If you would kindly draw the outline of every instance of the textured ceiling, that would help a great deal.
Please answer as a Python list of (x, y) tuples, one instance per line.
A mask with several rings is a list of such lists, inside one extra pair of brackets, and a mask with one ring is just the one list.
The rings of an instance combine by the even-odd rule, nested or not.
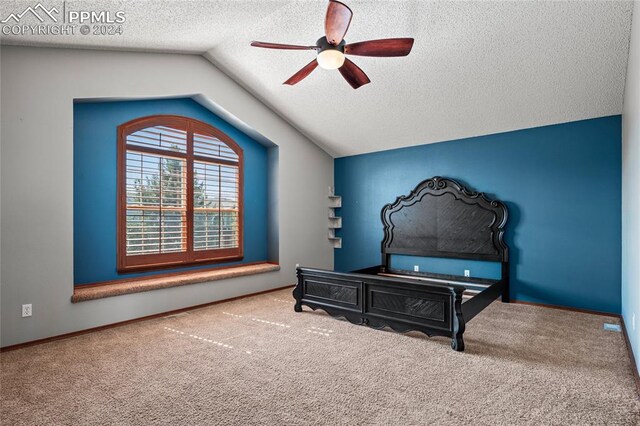
[[(337, 72), (319, 69), (296, 86), (285, 86), (281, 83), (314, 58), (314, 51), (287, 51), (250, 48), (250, 40), (312, 45), (322, 34), (326, 1), (222, 1), (66, 1), (66, 10), (124, 10), (127, 18), (121, 36), (76, 35), (72, 36), (2, 36), (3, 44), (49, 45), (117, 49), (136, 49), (201, 53), (332, 155), (340, 156), (461, 138), (621, 113), (625, 79), (632, 6), (630, 1), (519, 2), (345, 1), (355, 13), (346, 40), (350, 42), (387, 37), (415, 37), (413, 52), (404, 58), (351, 58), (367, 73), (372, 83), (354, 91)], [(0, 20), (37, 2), (1, 1)], [(42, 5), (62, 7), (62, 2), (42, 0)]]

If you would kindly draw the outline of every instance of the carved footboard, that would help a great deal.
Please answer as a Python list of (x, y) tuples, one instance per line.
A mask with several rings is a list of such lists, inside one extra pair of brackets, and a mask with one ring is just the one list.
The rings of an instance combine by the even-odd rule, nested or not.
[(296, 300), (295, 311), (301, 313), (303, 304), (313, 309), (321, 309), (333, 316), (345, 318), (352, 323), (380, 329), (386, 326), (400, 332), (419, 331), (431, 336), (436, 335), (452, 337), (451, 348), (457, 351), (464, 351), (463, 336), (465, 325), (462, 313), (462, 294), (465, 287), (453, 285), (424, 284), (409, 280), (352, 273), (341, 273), (330, 271), (306, 268), (297, 268), (298, 283), (293, 293)]

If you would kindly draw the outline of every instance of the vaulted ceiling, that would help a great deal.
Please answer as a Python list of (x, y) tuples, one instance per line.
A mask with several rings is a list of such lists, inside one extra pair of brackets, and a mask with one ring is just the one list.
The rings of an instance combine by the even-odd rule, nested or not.
[[(330, 154), (341, 156), (481, 135), (622, 113), (632, 9), (631, 1), (528, 1), (524, 2), (392, 1), (344, 0), (354, 13), (346, 42), (392, 37), (415, 37), (414, 49), (408, 57), (394, 58), (351, 57), (370, 77), (371, 83), (354, 91), (337, 72), (318, 69), (294, 87), (281, 83), (314, 58), (315, 52), (257, 49), (248, 44), (253, 40), (309, 45), (323, 35), (326, 1), (221, 0), (217, 1), (153, 1), (66, 1), (66, 10), (125, 11), (126, 17), (122, 35), (104, 36), (88, 35), (2, 36), (2, 44), (41, 45), (199, 53), (216, 65)], [(0, 5), (0, 20), (31, 5), (34, 1), (3, 1)], [(44, 6), (62, 8), (62, 1), (43, 1)]]

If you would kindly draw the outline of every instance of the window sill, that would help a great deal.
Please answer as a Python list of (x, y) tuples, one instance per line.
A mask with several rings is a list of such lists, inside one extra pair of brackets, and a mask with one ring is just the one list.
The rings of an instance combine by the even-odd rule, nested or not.
[(203, 271), (190, 271), (182, 273), (161, 276), (149, 277), (92, 285), (81, 285), (76, 287), (71, 298), (72, 304), (86, 301), (122, 295), (142, 292), (191, 284), (221, 280), (276, 271), (280, 270), (280, 265), (269, 263), (254, 264)]

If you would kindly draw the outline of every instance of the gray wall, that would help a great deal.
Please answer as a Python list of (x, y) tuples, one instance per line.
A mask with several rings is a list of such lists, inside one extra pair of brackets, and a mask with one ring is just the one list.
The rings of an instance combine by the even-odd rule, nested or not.
[[(327, 188), (333, 184), (333, 159), (202, 57), (189, 55), (156, 54), (14, 47), (5, 47), (0, 49), (1, 128), (0, 132), (1, 236), (1, 345), (5, 346), (277, 287), (295, 282), (295, 263), (324, 268), (333, 268), (333, 251), (327, 239)], [(278, 146), (277, 156), (271, 158), (278, 166), (273, 181), (277, 189), (272, 212), (277, 218), (278, 229), (271, 236), (271, 253), (277, 253), (282, 268), (279, 272), (122, 296), (75, 304), (70, 303), (73, 287), (73, 100), (79, 98), (139, 98), (196, 95), (203, 95)], [(21, 318), (21, 304), (33, 303), (33, 317)]]
[(640, 4), (636, 1), (634, 5), (634, 9), (630, 45), (630, 52), (625, 90), (623, 118), (622, 189), (622, 312), (635, 357), (636, 365), (640, 366)]

